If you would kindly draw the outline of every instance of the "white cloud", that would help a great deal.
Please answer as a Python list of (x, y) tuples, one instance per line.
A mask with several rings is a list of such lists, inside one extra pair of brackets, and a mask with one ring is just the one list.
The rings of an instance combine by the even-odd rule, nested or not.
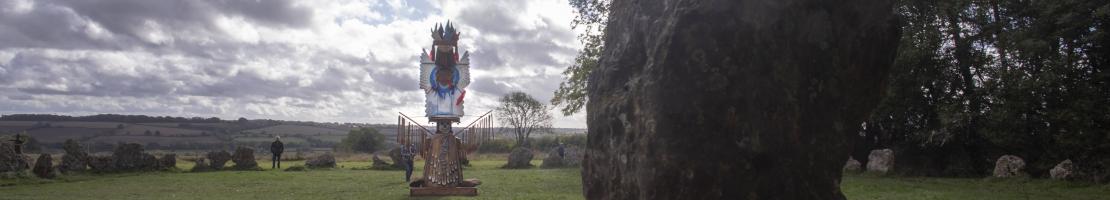
[[(572, 14), (566, 1), (449, 1), (345, 0), (298, 2), (280, 1), (248, 2), (189, 2), (181, 6), (167, 1), (118, 0), (98, 3), (58, 1), (3, 1), (0, 11), (0, 114), (25, 113), (51, 113), (81, 115), (103, 113), (196, 116), (213, 116), (229, 119), (241, 117), (293, 120), (377, 123), (392, 123), (398, 111), (417, 117), (423, 110), (423, 96), (416, 86), (417, 55), (431, 44), (428, 32), (432, 25), (450, 20), (462, 30), (461, 47), (471, 52), (475, 81), (467, 95), (467, 112), (476, 116), (494, 108), (498, 96), (514, 90), (525, 91), (543, 101), (548, 100), (562, 78), (560, 72), (572, 60), (579, 45), (569, 27)], [(585, 127), (584, 115), (563, 117), (553, 110), (558, 127)]]

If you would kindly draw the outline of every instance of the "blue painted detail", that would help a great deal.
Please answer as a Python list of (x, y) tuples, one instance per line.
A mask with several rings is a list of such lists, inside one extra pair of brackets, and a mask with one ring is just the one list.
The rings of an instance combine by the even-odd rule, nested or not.
[[(439, 98), (446, 98), (446, 95), (453, 95), (455, 92), (455, 88), (458, 84), (460, 78), (460, 74), (458, 70), (453, 70), (452, 83), (449, 87), (444, 87), (438, 83), (438, 82), (435, 78), (438, 72), (439, 67), (434, 67), (428, 78), (430, 83), (432, 83), (432, 88), (436, 93)], [(458, 66), (451, 66), (456, 68)]]

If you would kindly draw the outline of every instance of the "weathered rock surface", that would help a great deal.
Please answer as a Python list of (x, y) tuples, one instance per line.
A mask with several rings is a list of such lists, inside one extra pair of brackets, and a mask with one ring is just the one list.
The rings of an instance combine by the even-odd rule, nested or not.
[(218, 152), (210, 152), (206, 154), (206, 158), (210, 161), (210, 169), (217, 170), (223, 169), (227, 161), (231, 160), (232, 156), (231, 154), (226, 151), (220, 151)]
[(862, 164), (858, 161), (850, 157), (849, 158), (846, 162), (843, 168), (843, 171), (848, 172), (861, 172), (862, 168)]
[(111, 172), (115, 171), (115, 162), (113, 156), (90, 156), (88, 160), (88, 165), (90, 169), (94, 172), (101, 172), (99, 173), (107, 172)]
[(194, 161), (194, 165), (192, 169), (190, 169), (190, 171), (195, 172), (212, 171), (212, 167), (207, 161), (207, 159), (203, 158), (196, 158)]
[(561, 159), (558, 155), (557, 148), (553, 148), (548, 152), (546, 157), (541, 165), (541, 168), (571, 167), (578, 167), (581, 163), (582, 157), (581, 150), (574, 146), (566, 146), (564, 149), (564, 155)]
[(30, 169), (30, 157), (20, 154), (16, 154), (14, 150), (14, 145), (7, 142), (0, 142), (0, 172), (15, 172)]
[(1063, 161), (1050, 170), (1050, 178), (1052, 179), (1061, 180), (1066, 179), (1070, 177), (1074, 170), (1073, 162), (1069, 159), (1064, 161)]
[(238, 147), (235, 152), (232, 156), (232, 161), (236, 164), (232, 167), (237, 170), (259, 170), (261, 169), (258, 165), (254, 155), (255, 151), (251, 148), (247, 147)]
[(543, 160), (540, 167), (543, 168), (555, 168), (564, 167), (567, 165), (563, 162), (564, 158), (560, 157), (558, 153), (557, 148), (553, 148), (548, 152), (546, 156)]
[(158, 168), (162, 170), (176, 168), (176, 163), (177, 161), (176, 154), (167, 154), (158, 159)]
[(336, 160), (333, 155), (329, 154), (331, 153), (327, 153), (310, 159), (305, 162), (305, 166), (309, 168), (335, 168), (336, 166)]
[(519, 148), (519, 147), (512, 150), (509, 156), (507, 164), (502, 167), (504, 168), (515, 169), (526, 168), (530, 168), (534, 166), (529, 162), (533, 159), (533, 154), (531, 150), (527, 148)]
[(993, 176), (999, 178), (1017, 177), (1026, 175), (1024, 171), (1025, 163), (1023, 159), (1019, 157), (1012, 155), (1005, 155), (997, 159), (993, 172)]
[(71, 172), (82, 171), (86, 170), (88, 163), (88, 154), (81, 144), (71, 139), (67, 139), (63, 144), (63, 148), (66, 154), (62, 156), (62, 161), (58, 167), (57, 167), (60, 172)]
[(372, 156), (372, 164), (371, 168), (374, 169), (395, 169), (392, 164), (389, 163), (381, 159), (380, 159), (376, 154)]
[(890, 172), (893, 168), (896, 161), (893, 150), (889, 149), (880, 149), (876, 150), (872, 150), (869, 156), (868, 155), (867, 171), (881, 173), (886, 173)]
[(401, 154), (401, 150), (400, 147), (395, 147), (389, 151), (388, 155), (390, 158), (392, 162), (392, 167), (398, 169), (403, 169), (404, 167), (404, 162)]
[(859, 0), (832, 2), (817, 0), (672, 0), (650, 1), (614, 0), (611, 6), (601, 63), (589, 76), (587, 111), (588, 144), (582, 170), (584, 194), (588, 199), (844, 199), (838, 185), (844, 162), (853, 145), (849, 137), (858, 133), (859, 125), (880, 100), (888, 70), (895, 57), (899, 36), (891, 1)]
[(131, 171), (152, 170), (157, 169), (158, 163), (156, 157), (150, 154), (145, 153), (142, 145), (134, 143), (124, 143), (126, 144), (121, 144), (115, 148), (112, 155), (114, 163), (114, 170), (121, 171)]
[(50, 154), (41, 154), (36, 161), (35, 165), (32, 171), (37, 176), (41, 178), (54, 178), (55, 174), (52, 158)]

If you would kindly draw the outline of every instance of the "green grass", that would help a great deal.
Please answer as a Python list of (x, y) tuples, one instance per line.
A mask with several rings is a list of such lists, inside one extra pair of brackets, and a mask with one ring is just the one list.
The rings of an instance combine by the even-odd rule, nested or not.
[[(256, 171), (229, 171), (194, 173), (154, 172), (99, 175), (69, 175), (56, 180), (30, 179), (16, 179), (0, 180), (0, 199), (403, 199), (408, 198), (408, 188), (403, 179), (403, 171), (350, 170), (354, 167), (367, 166), (368, 162), (342, 162), (342, 168), (296, 172), (287, 172), (278, 170)], [(479, 199), (582, 199), (581, 182), (578, 169), (538, 169), (508, 170), (496, 168), (506, 162), (502, 160), (471, 161), (473, 166), (464, 169), (464, 178), (479, 178), (483, 183), (479, 187)], [(192, 167), (190, 163), (179, 162), (178, 167), (185, 171)], [(283, 167), (299, 165), (304, 162), (283, 162)], [(270, 162), (261, 160), (259, 164), (268, 170)], [(421, 172), (419, 164), (413, 176), (420, 176)], [(472, 199), (464, 197), (452, 197), (447, 199)]]
[[(403, 181), (403, 171), (351, 170), (355, 168), (368, 166), (368, 162), (340, 162), (341, 168), (298, 172), (288, 172), (277, 170), (255, 171), (229, 171), (194, 173), (184, 173), (193, 166), (191, 162), (179, 162), (177, 172), (152, 172), (96, 175), (90, 174), (67, 175), (55, 180), (31, 178), (0, 179), (0, 199), (407, 199), (408, 190)], [(1015, 199), (1109, 199), (1110, 185), (1091, 185), (1041, 179), (1005, 179), (923, 178), (891, 177), (849, 174), (842, 179), (842, 192), (850, 199)], [(464, 169), (465, 178), (477, 178), (482, 180), (478, 198), (462, 197), (436, 198), (431, 199), (582, 199), (580, 169), (532, 169), (510, 170), (497, 168), (505, 162), (494, 155), (484, 157), (476, 156), (480, 160), (472, 162), (473, 166)], [(302, 165), (302, 161), (283, 161), (283, 167)], [(269, 169), (269, 160), (258, 160), (261, 167)], [(419, 177), (422, 163), (418, 162), (417, 171), (413, 174)], [(537, 165), (541, 162), (536, 160), (532, 162)]]
[(1110, 185), (1094, 185), (1042, 179), (1030, 179), (1026, 178), (1006, 179), (941, 178), (907, 177), (885, 177), (862, 174), (860, 175), (845, 175), (842, 180), (841, 187), (842, 192), (850, 199), (898, 199), (913, 200), (950, 199), (973, 200), (981, 199), (986, 200), (1059, 199), (1077, 200), (1096, 199), (1110, 199)]

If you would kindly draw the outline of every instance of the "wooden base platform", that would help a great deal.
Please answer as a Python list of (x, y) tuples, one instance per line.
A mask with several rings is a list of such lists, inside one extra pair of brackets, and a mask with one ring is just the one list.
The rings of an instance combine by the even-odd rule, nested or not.
[(410, 190), (410, 196), (478, 196), (478, 191), (476, 187), (411, 187)]

